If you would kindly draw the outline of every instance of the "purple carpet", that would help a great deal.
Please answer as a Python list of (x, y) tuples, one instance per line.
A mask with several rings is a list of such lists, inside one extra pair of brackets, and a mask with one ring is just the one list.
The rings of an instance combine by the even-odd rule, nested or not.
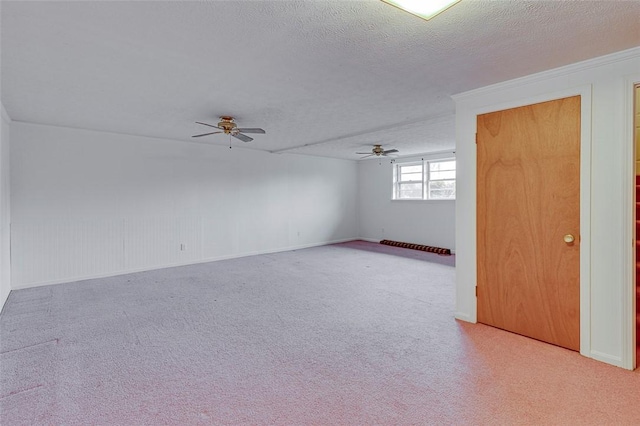
[[(361, 241), (344, 244), (181, 267), (45, 287), (13, 291), (1, 318), (1, 424), (156, 424), (259, 423), (320, 422), (350, 418), (389, 420), (398, 414), (388, 407), (408, 404), (399, 388), (415, 381), (419, 359), (427, 360), (421, 347), (442, 344), (436, 330), (423, 324), (438, 311), (438, 322), (452, 322), (454, 268), (415, 259), (440, 260), (444, 258), (430, 253), (387, 247), (380, 251), (400, 256), (372, 253), (382, 246)], [(387, 385), (392, 392), (381, 391)]]
[[(580, 423), (581, 417), (618, 423), (640, 413), (636, 404), (626, 408), (624, 395), (609, 399), (582, 395), (591, 387), (608, 394), (610, 388), (623, 389), (637, 402), (639, 375), (587, 360), (575, 353), (484, 326), (458, 323), (453, 318), (455, 272), (450, 257), (363, 242), (341, 244), (126, 275), (12, 292), (0, 319), (0, 425), (68, 425), (351, 424), (397, 424), (566, 423)], [(593, 384), (570, 381), (586, 371)]]

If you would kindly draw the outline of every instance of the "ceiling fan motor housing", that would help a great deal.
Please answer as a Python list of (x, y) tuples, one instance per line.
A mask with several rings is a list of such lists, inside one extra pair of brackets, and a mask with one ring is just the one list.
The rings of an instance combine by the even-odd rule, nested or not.
[(222, 120), (218, 123), (218, 127), (224, 130), (225, 133), (230, 133), (237, 127), (236, 123), (233, 122), (233, 117), (227, 116), (223, 116), (219, 119)]

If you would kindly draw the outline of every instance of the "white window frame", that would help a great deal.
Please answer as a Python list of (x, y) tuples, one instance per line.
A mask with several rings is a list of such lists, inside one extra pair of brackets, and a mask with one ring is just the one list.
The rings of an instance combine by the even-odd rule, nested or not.
[[(425, 179), (425, 170), (423, 161), (412, 162), (394, 163), (394, 185), (393, 199), (404, 200), (420, 200), (424, 199), (424, 195), (425, 187), (424, 189)], [(418, 183), (422, 185), (422, 198), (400, 198), (400, 191), (401, 185), (406, 184), (415, 184)], [(400, 168), (403, 167), (410, 167), (413, 166), (421, 166), (421, 180), (413, 180), (401, 181), (399, 180), (401, 175)]]
[[(456, 161), (456, 158), (447, 156), (438, 158), (424, 159), (418, 161), (396, 162), (393, 163), (393, 187), (392, 200), (396, 201), (455, 201), (455, 196), (452, 198), (429, 198), (429, 186), (431, 182), (440, 181), (448, 181), (453, 180), (455, 183), (456, 179), (436, 179), (432, 180), (430, 176), (431, 172), (430, 164), (433, 163)], [(415, 166), (420, 164), (422, 167), (422, 180), (419, 182), (422, 186), (422, 198), (400, 198), (400, 187), (402, 184), (413, 183), (418, 183), (418, 181), (400, 181), (400, 167)], [(456, 164), (456, 172), (457, 170), (457, 162)]]
[[(450, 179), (431, 179), (431, 164), (436, 163), (440, 163), (449, 162), (453, 161), (455, 163), (455, 158), (447, 158), (445, 159), (438, 159), (428, 160), (424, 161), (425, 165), (424, 164), (426, 175), (424, 191), (424, 199), (433, 200), (455, 200), (455, 189), (453, 198), (430, 198), (430, 184), (433, 182), (454, 181), (453, 182), (455, 188), (456, 178)], [(455, 164), (454, 172), (455, 174), (457, 171), (457, 164)]]

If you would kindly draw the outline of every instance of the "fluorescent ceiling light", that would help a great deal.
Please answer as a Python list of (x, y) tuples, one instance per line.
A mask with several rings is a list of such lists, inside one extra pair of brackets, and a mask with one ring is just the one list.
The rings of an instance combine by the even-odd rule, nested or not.
[(382, 0), (382, 1), (397, 7), (422, 18), (428, 20), (452, 6), (461, 0)]

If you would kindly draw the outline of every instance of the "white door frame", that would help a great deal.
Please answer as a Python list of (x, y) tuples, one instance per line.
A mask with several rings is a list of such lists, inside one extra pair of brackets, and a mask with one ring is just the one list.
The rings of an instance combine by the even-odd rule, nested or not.
[(629, 242), (623, 249), (624, 282), (622, 306), (622, 317), (629, 319), (623, 323), (622, 342), (622, 367), (633, 370), (637, 365), (636, 352), (636, 292), (635, 229), (636, 210), (635, 185), (635, 134), (634, 97), (635, 85), (640, 84), (640, 73), (625, 77), (624, 122), (624, 137), (627, 142), (623, 150), (624, 158), (622, 162), (624, 168), (623, 172), (626, 177), (623, 190), (625, 206), (621, 222), (623, 229), (623, 234)]
[[(590, 284), (591, 278), (591, 157), (592, 85), (584, 85), (568, 89), (496, 104), (486, 105), (472, 111), (476, 118), (475, 126), (477, 126), (477, 116), (482, 114), (575, 96), (581, 96), (580, 173), (580, 306), (580, 354), (587, 357), (592, 357), (590, 336), (591, 332), (591, 321), (590, 308), (591, 288)], [(473, 322), (477, 322), (477, 299), (475, 299), (476, 305)], [(477, 166), (477, 150), (474, 154)], [(474, 203), (474, 208), (477, 209), (477, 199)], [(475, 264), (477, 268), (477, 256)]]

